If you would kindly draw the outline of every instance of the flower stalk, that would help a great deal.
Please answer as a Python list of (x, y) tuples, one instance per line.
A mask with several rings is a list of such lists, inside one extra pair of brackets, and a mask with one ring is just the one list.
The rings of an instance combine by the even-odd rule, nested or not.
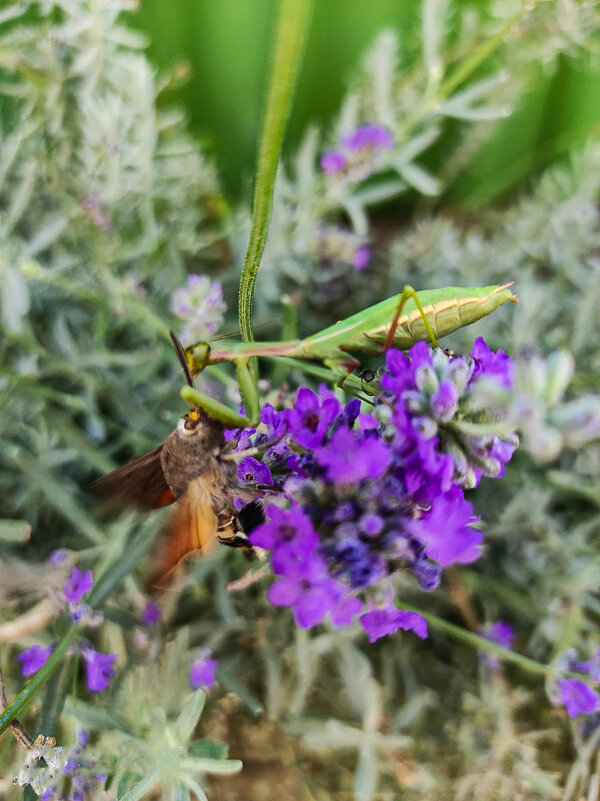
[(250, 237), (239, 286), (239, 324), (243, 341), (253, 341), (252, 314), (254, 288), (260, 262), (265, 246), (271, 212), (276, 173), (286, 124), (309, 27), (313, 4), (313, 0), (282, 0), (277, 29), (275, 46), (272, 57), (266, 107), (263, 119), (255, 174)]

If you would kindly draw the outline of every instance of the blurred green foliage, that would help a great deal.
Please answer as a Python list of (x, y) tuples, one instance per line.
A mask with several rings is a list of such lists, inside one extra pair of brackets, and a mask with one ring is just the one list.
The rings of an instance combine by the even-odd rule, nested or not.
[[(57, 546), (73, 548), (69, 559), (94, 570), (106, 623), (87, 634), (98, 648), (118, 654), (119, 676), (102, 697), (91, 698), (68, 664), (69, 694), (60, 717), (61, 681), (49, 682), (42, 712), (32, 703), (24, 722), (56, 731), (67, 745), (80, 725), (93, 728), (94, 747), (119, 781), (142, 783), (157, 765), (177, 801), (191, 798), (181, 736), (166, 747), (162, 736), (181, 714), (194, 729), (201, 697), (189, 697), (188, 670), (200, 647), (210, 647), (220, 660), (219, 689), (209, 700), (198, 734), (227, 741), (245, 764), (238, 778), (211, 782), (210, 801), (398, 798), (414, 801), (553, 801), (598, 798), (594, 771), (600, 728), (590, 734), (548, 703), (542, 683), (512, 668), (491, 671), (470, 648), (437, 629), (425, 643), (404, 635), (368, 646), (359, 631), (296, 630), (288, 612), (266, 604), (264, 579), (239, 587), (249, 578), (243, 556), (221, 549), (189, 565), (179, 586), (162, 598), (163, 622), (152, 629), (141, 626), (143, 554), (160, 523), (160, 512), (142, 521), (131, 513), (107, 522), (90, 505), (85, 489), (90, 478), (158, 443), (176, 422), (181, 378), (167, 337), (169, 297), (190, 272), (212, 272), (223, 281), (232, 319), (248, 209), (232, 212), (223, 200), (213, 167), (168, 102), (184, 101), (196, 132), (210, 138), (229, 189), (248, 194), (275, 4), (254, 0), (152, 0), (126, 22), (150, 32), (153, 62), (167, 66), (184, 57), (194, 64), (190, 83), (156, 77), (137, 39), (114, 18), (115, 0), (60, 0), (69, 11), (1, 34), (0, 191), (0, 468), (1, 516), (25, 519), (34, 527), (0, 525), (0, 624), (12, 623), (35, 604), (55, 600), (71, 562), (53, 568), (42, 561)], [(420, 3), (323, 0), (318, 4), (287, 148), (291, 153), (310, 120), (328, 120), (336, 113), (365, 48), (386, 25), (401, 34), (400, 67), (391, 77), (413, 94), (393, 96), (393, 119), (409, 143), (440, 124), (444, 135), (412, 160), (449, 188), (443, 197), (394, 193), (416, 208), (411, 220), (385, 213), (357, 187), (348, 188), (377, 252), (372, 273), (351, 273), (349, 300), (360, 308), (369, 292), (387, 294), (408, 278), (420, 287), (519, 279), (520, 305), (483, 322), (477, 331), (514, 354), (525, 343), (571, 351), (578, 364), (567, 398), (598, 389), (598, 357), (600, 152), (593, 146), (545, 173), (527, 192), (484, 205), (586, 139), (598, 121), (598, 71), (587, 48), (586, 2), (552, 1), (518, 41), (511, 40), (472, 77), (469, 88), (506, 66), (526, 81), (519, 110), (499, 123), (472, 124), (431, 114), (407, 133), (402, 126), (427, 82), (421, 54)], [(476, 496), (486, 529), (486, 552), (478, 564), (450, 572), (443, 587), (427, 597), (405, 576), (398, 584), (403, 598), (465, 628), (503, 617), (517, 627), (517, 649), (547, 663), (569, 645), (588, 657), (597, 645), (600, 448), (564, 448), (549, 465), (527, 442), (503, 481), (481, 485)], [(298, 159), (285, 161), (268, 256), (259, 279), (259, 299), (273, 319), (283, 291), (303, 292), (306, 327), (335, 307), (310, 308), (331, 264), (299, 249), (285, 222), (302, 220), (309, 232), (328, 219), (346, 222), (342, 205), (328, 205), (317, 153), (339, 133), (330, 126), (323, 139), (307, 137)], [(0, 662), (11, 699), (22, 687), (15, 651), (60, 637), (60, 623), (53, 618), (4, 642)], [(455, 1), (446, 18), (450, 37), (441, 44), (452, 68), (465, 61), (484, 35), (477, 22), (468, 34), (462, 54), (453, 53), (458, 10), (476, 7)], [(21, 756), (7, 736), (0, 744), (2, 799), (23, 797), (12, 784)], [(374, 70), (353, 79), (360, 95), (359, 122), (372, 112)], [(580, 8), (578, 23), (559, 40), (555, 27), (569, 21), (553, 11)], [(446, 201), (480, 206), (477, 215), (439, 211)], [(534, 406), (550, 374), (539, 355)], [(538, 421), (542, 446), (555, 421), (549, 413)], [(468, 349), (474, 333), (468, 328), (450, 343)], [(279, 377), (293, 384), (307, 379), (294, 370)], [(465, 110), (490, 110), (480, 98)], [(383, 192), (389, 178), (372, 176)]]
[[(276, 3), (272, 0), (142, 0), (140, 11), (129, 21), (149, 34), (152, 61), (165, 68), (183, 60), (191, 66), (191, 79), (176, 90), (176, 95), (188, 111), (193, 129), (212, 143), (225, 188), (234, 195), (249, 195), (261, 106), (266, 83), (269, 43), (274, 27)], [(443, 201), (473, 205), (482, 204), (516, 186), (575, 145), (581, 145), (600, 123), (600, 67), (580, 52), (551, 64), (540, 63), (535, 80), (523, 93), (517, 113), (505, 121), (449, 189)], [(326, 124), (335, 116), (346, 91), (348, 82), (364, 52), (383, 27), (399, 31), (405, 63), (409, 64), (420, 50), (420, 3), (409, 0), (322, 0), (316, 4), (314, 18), (287, 138), (287, 152), (294, 149), (309, 123)], [(472, 2), (452, 0), (446, 24), (451, 29), (458, 10), (490, 8), (491, 0)], [(454, 135), (450, 124), (437, 152), (444, 154)]]

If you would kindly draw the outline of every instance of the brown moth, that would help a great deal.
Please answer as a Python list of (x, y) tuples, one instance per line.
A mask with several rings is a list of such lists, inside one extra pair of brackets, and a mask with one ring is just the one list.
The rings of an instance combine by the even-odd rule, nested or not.
[[(175, 510), (165, 529), (164, 544), (157, 571), (150, 585), (160, 588), (178, 564), (191, 553), (208, 551), (216, 539), (229, 546), (250, 548), (246, 535), (264, 520), (261, 503), (255, 500), (258, 491), (243, 486), (238, 480), (237, 463), (246, 454), (235, 451), (235, 444), (225, 441), (223, 425), (202, 410), (191, 410), (180, 419), (176, 428), (162, 444), (138, 458), (98, 479), (90, 487), (96, 495), (112, 502), (132, 504), (144, 510), (156, 509), (175, 503)], [(234, 505), (235, 498), (252, 502), (237, 512)], [(171, 334), (179, 357), (182, 350), (179, 341)], [(186, 363), (182, 361), (190, 385), (191, 381)]]

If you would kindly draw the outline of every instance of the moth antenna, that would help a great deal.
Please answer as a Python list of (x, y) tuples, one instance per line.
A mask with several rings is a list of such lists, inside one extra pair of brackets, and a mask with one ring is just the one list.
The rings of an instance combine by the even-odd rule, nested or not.
[(169, 334), (179, 361), (181, 365), (187, 381), (188, 385), (193, 388), (194, 384), (189, 367), (183, 346), (179, 339), (176, 335), (173, 330), (169, 330)]

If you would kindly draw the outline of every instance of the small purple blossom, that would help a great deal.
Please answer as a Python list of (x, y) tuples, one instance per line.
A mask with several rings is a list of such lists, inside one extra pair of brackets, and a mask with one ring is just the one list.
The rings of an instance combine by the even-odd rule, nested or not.
[(64, 597), (69, 603), (74, 604), (78, 603), (86, 593), (90, 591), (93, 586), (93, 575), (91, 569), (84, 572), (78, 570), (74, 565), (71, 574), (65, 583), (63, 590)]
[(150, 626), (154, 625), (160, 621), (162, 617), (162, 610), (158, 605), (147, 599), (142, 614), (142, 623), (146, 626)]
[(337, 148), (326, 152), (321, 156), (320, 164), (325, 174), (335, 176), (338, 180), (342, 178), (354, 183), (364, 180), (382, 165), (382, 152), (394, 148), (394, 139), (391, 133), (386, 127), (376, 124), (363, 124), (348, 134), (342, 137)]
[(485, 626), (482, 633), (485, 638), (507, 649), (512, 649), (514, 641), (515, 635), (513, 627), (505, 621), (499, 620)]
[(368, 148), (377, 149), (391, 149), (394, 145), (394, 139), (388, 129), (380, 125), (368, 124), (359, 126), (354, 132), (342, 138), (341, 143), (342, 147), (351, 150), (357, 151), (364, 150)]
[(429, 511), (410, 525), (411, 532), (425, 547), (426, 554), (444, 567), (454, 563), (469, 563), (475, 561), (478, 557), (483, 536), (481, 532), (468, 526), (474, 519), (472, 512), (472, 505), (466, 501), (459, 490), (452, 493), (439, 497)]
[(324, 446), (318, 449), (316, 456), (319, 463), (326, 468), (329, 478), (338, 483), (349, 484), (366, 479), (376, 479), (381, 477), (389, 467), (391, 460), (391, 454), (385, 443), (374, 437), (357, 437), (355, 433), (345, 428), (339, 428)]
[(582, 714), (592, 714), (600, 709), (600, 699), (596, 692), (584, 681), (577, 679), (565, 679), (558, 682), (561, 703), (565, 706), (570, 717), (574, 718)]
[(214, 686), (216, 679), (216, 674), (219, 664), (219, 660), (208, 658), (201, 658), (194, 661), (191, 666), (190, 673), (190, 685), (194, 688), (208, 688)]
[(346, 166), (347, 161), (345, 157), (341, 152), (334, 150), (323, 153), (320, 162), (321, 167), (326, 174), (334, 174), (342, 172)]
[(295, 621), (301, 628), (309, 628), (323, 621), (330, 612), (338, 607), (341, 596), (341, 586), (328, 576), (325, 562), (317, 554), (312, 553), (305, 558), (287, 566), (286, 574), (275, 581), (267, 592), (268, 600), (276, 606), (292, 606)]
[(382, 637), (392, 634), (400, 628), (406, 631), (412, 631), (422, 639), (426, 638), (428, 633), (427, 623), (424, 617), (416, 612), (405, 610), (398, 610), (393, 604), (385, 607), (373, 609), (361, 616), (360, 621), (371, 643)]
[(105, 654), (96, 651), (92, 648), (88, 646), (82, 648), (81, 653), (85, 663), (86, 671), (86, 677), (88, 689), (92, 692), (100, 692), (104, 690), (108, 687), (110, 680), (116, 673), (113, 665), (117, 658), (115, 654)]
[(273, 485), (273, 478), (268, 465), (251, 457), (245, 457), (238, 465), (238, 477), (244, 481), (264, 485)]
[[(483, 627), (481, 633), (485, 638), (507, 649), (512, 649), (514, 641), (515, 635), (513, 627), (504, 621), (498, 620)], [(481, 651), (479, 655), (482, 662), (490, 668), (497, 669), (500, 665), (500, 660), (497, 656)]]
[(18, 654), (17, 658), (22, 663), (21, 670), (23, 676), (28, 676), (37, 673), (46, 662), (53, 649), (52, 645), (45, 646), (35, 645)]
[(478, 337), (475, 341), (470, 355), (475, 364), (473, 378), (482, 376), (493, 379), (502, 386), (509, 389), (513, 386), (514, 380), (514, 362), (501, 349), (496, 352), (492, 351), (482, 337)]
[(333, 398), (321, 399), (307, 387), (300, 387), (295, 404), (289, 416), (290, 437), (298, 444), (310, 449), (317, 447), (322, 444), (330, 424), (339, 413), (340, 409), (339, 402)]
[(359, 245), (354, 252), (352, 263), (357, 271), (362, 271), (370, 262), (372, 254), (371, 248), (367, 245)]
[(68, 559), (70, 551), (66, 549), (58, 549), (53, 551), (48, 558), (48, 563), (54, 565), (62, 564)]

